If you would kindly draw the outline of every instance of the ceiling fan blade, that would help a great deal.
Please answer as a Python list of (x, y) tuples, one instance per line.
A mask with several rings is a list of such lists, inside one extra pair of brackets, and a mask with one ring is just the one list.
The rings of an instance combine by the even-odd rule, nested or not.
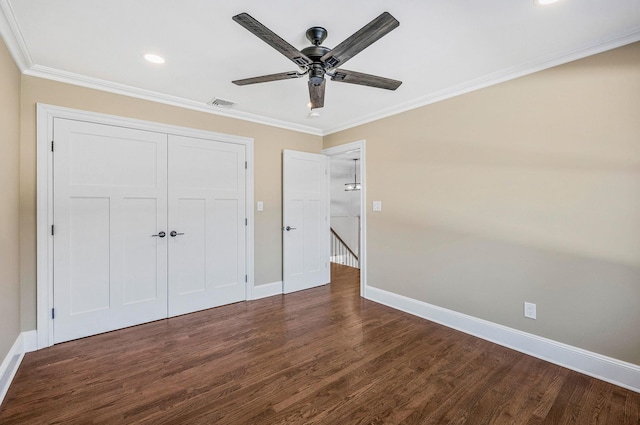
[(297, 65), (301, 67), (304, 67), (312, 62), (308, 57), (269, 29), (247, 13), (242, 13), (233, 17), (232, 19), (241, 25), (292, 61)]
[(313, 85), (310, 80), (308, 83), (310, 97), (311, 109), (322, 108), (324, 105), (324, 99), (326, 79), (325, 81), (324, 79), (320, 85)]
[(384, 12), (344, 41), (321, 57), (321, 61), (327, 64), (327, 68), (335, 68), (343, 64), (364, 49), (391, 31), (399, 26), (399, 22), (388, 12)]
[(396, 90), (402, 83), (402, 81), (395, 80), (383, 77), (352, 71), (341, 69), (337, 69), (334, 73), (331, 79), (334, 81), (355, 84), (390, 90)]
[(291, 72), (286, 72), (255, 77), (237, 80), (232, 81), (232, 83), (241, 86), (252, 84), (274, 81), (289, 79), (300, 78), (305, 74), (300, 74), (295, 71)]

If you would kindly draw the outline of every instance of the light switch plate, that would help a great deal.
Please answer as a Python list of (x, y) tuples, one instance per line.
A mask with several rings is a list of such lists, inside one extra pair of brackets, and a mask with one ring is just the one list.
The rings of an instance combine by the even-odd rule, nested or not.
[(264, 205), (262, 201), (257, 201), (257, 211), (263, 211), (264, 209)]
[(378, 212), (382, 211), (382, 201), (373, 201), (373, 210), (374, 212)]

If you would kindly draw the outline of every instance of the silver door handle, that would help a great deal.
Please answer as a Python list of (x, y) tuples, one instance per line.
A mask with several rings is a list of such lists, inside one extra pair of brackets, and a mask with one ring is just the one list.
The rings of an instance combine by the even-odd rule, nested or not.
[(287, 226), (283, 229), (287, 231), (293, 230), (296, 230), (296, 228), (288, 226)]
[(158, 237), (163, 238), (167, 235), (166, 234), (164, 231), (162, 231), (157, 234), (153, 235), (150, 236), (154, 237)]
[(176, 237), (178, 235), (184, 235), (184, 233), (179, 233), (174, 230), (175, 231), (171, 231), (170, 234), (171, 237)]

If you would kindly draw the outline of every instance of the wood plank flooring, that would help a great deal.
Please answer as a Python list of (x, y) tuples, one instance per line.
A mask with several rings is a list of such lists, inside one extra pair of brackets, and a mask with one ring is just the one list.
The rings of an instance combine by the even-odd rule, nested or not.
[(292, 294), (226, 306), (61, 344), (26, 355), (0, 410), (0, 424), (328, 424), (335, 425), (368, 424), (640, 424), (640, 394), (592, 378), (360, 298), (357, 269), (333, 265), (331, 285)]

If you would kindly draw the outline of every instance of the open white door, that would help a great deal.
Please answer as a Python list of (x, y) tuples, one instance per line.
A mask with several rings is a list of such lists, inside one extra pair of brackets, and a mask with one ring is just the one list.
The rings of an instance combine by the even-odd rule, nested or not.
[(325, 155), (294, 151), (284, 149), (283, 156), (283, 292), (287, 293), (307, 289), (328, 283), (330, 279), (329, 256), (330, 258), (329, 205), (328, 187), (329, 189), (328, 159)]

